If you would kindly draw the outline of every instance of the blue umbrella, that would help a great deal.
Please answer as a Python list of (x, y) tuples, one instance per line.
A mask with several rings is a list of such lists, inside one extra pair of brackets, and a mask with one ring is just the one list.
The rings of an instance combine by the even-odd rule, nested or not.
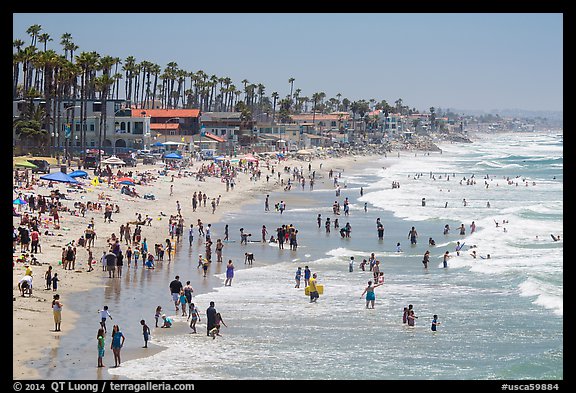
[(135, 184), (134, 182), (127, 180), (122, 180), (124, 181), (120, 181), (119, 184), (128, 185), (134, 186)]
[(24, 200), (20, 198), (15, 198), (17, 199), (13, 200), (13, 204), (20, 205), (26, 204), (28, 203)]
[(153, 146), (163, 146), (163, 143), (159, 142), (157, 142), (152, 145)]
[(172, 153), (165, 155), (164, 159), (165, 158), (170, 159), (181, 159), (183, 158), (179, 155), (174, 153)]
[(57, 172), (51, 173), (40, 177), (40, 179), (54, 181), (69, 183), (75, 184), (80, 183), (72, 177), (60, 171)]
[(75, 170), (69, 174), (69, 176), (74, 178), (77, 177), (85, 177), (89, 174), (88, 173), (82, 170)]

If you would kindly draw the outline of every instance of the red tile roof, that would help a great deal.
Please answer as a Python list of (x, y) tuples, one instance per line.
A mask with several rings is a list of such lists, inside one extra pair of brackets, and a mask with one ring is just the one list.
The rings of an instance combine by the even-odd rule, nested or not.
[(153, 130), (176, 130), (180, 127), (178, 123), (151, 123), (150, 125), (150, 129)]
[(222, 138), (208, 132), (207, 133), (206, 131), (205, 136), (218, 142), (225, 142), (226, 140)]
[(200, 116), (200, 109), (132, 109), (132, 117), (163, 117), (167, 118), (176, 117), (187, 118)]

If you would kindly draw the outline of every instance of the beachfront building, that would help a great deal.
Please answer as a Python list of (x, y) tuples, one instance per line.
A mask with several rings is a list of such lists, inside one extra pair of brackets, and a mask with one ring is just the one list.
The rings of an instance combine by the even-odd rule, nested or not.
[(192, 135), (198, 134), (200, 130), (199, 123), (200, 113), (200, 109), (133, 109), (134, 115), (144, 118), (149, 119), (151, 138), (151, 144), (169, 142), (185, 143), (189, 144), (191, 140)]
[[(55, 111), (51, 107), (56, 126), (49, 131), (49, 153), (60, 155), (66, 152), (77, 155), (81, 154), (84, 146), (88, 149), (101, 148), (107, 154), (123, 153), (127, 151), (146, 148), (150, 143), (150, 119), (139, 114), (140, 110), (133, 110), (128, 107), (125, 100), (107, 100), (105, 109), (101, 100), (86, 100), (86, 112), (81, 120), (80, 100), (69, 100), (63, 99)], [(26, 100), (13, 100), (13, 118), (16, 119), (24, 116), (31, 104), (36, 109), (45, 109), (46, 101), (40, 97)], [(13, 133), (14, 146), (19, 148), (21, 153), (27, 153), (27, 148), (17, 136)]]
[(298, 125), (302, 125), (309, 128), (309, 129), (305, 131), (313, 133), (320, 134), (325, 131), (332, 131), (343, 130), (352, 128), (351, 117), (348, 112), (334, 112), (329, 114), (317, 113), (307, 113), (291, 115), (292, 121)]
[(261, 143), (263, 143), (266, 147), (265, 151), (294, 151), (305, 148), (304, 141), (302, 137), (304, 128), (296, 124), (270, 124), (263, 124), (258, 127), (258, 135)]

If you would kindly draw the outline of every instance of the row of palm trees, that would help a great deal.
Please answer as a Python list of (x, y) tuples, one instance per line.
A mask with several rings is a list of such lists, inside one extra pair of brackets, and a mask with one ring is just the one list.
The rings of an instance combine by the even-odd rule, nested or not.
[[(75, 110), (79, 108), (81, 122), (79, 140), (84, 151), (86, 146), (86, 117), (87, 101), (98, 99), (102, 102), (101, 128), (104, 132), (101, 138), (106, 140), (106, 100), (120, 98), (122, 92), (132, 108), (146, 109), (153, 108), (197, 108), (203, 111), (233, 111), (242, 112), (244, 120), (252, 120), (255, 116), (272, 114), (272, 121), (289, 122), (292, 114), (310, 111), (324, 113), (343, 111), (364, 116), (371, 109), (382, 109), (386, 111), (409, 112), (409, 108), (402, 105), (401, 99), (395, 102), (395, 107), (390, 106), (385, 100), (378, 102), (374, 99), (351, 102), (340, 93), (326, 100), (325, 92), (314, 92), (311, 97), (303, 96), (300, 88), (294, 89), (295, 77), (288, 78), (290, 92), (282, 99), (276, 90), (268, 97), (263, 83), (252, 83), (246, 79), (241, 81), (242, 87), (236, 86), (230, 78), (210, 75), (202, 70), (190, 72), (180, 68), (176, 62), (169, 62), (163, 69), (160, 65), (144, 60), (139, 62), (132, 56), (122, 59), (108, 55), (102, 55), (94, 51), (83, 51), (79, 53), (70, 33), (63, 33), (60, 41), (64, 54), (58, 53), (46, 45), (54, 39), (42, 30), (41, 25), (36, 24), (29, 27), (26, 32), (30, 37), (30, 44), (26, 46), (24, 40), (14, 39), (13, 46), (16, 50), (13, 54), (13, 98), (26, 101), (41, 97), (46, 101), (42, 125), (46, 133), (61, 129), (64, 120), (68, 123), (70, 117), (75, 119)], [(72, 102), (66, 113), (61, 113), (61, 101)], [(76, 131), (72, 128), (68, 139), (74, 140)], [(123, 93), (120, 85), (124, 79)]]

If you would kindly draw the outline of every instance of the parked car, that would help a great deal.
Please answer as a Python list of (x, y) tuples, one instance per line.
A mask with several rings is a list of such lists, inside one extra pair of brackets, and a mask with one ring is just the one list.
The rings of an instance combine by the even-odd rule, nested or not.
[(126, 166), (131, 167), (135, 167), (138, 161), (129, 154), (118, 154), (117, 157), (126, 163)]
[(99, 164), (98, 157), (94, 156), (86, 156), (83, 161), (83, 167), (86, 168), (97, 168)]
[(157, 159), (154, 155), (147, 155), (143, 157), (143, 164), (148, 165), (152, 165), (156, 163)]
[(27, 161), (37, 166), (38, 167), (31, 170), (35, 173), (39, 173), (39, 172), (47, 174), (50, 173), (50, 165), (46, 160), (38, 159), (29, 159)]

